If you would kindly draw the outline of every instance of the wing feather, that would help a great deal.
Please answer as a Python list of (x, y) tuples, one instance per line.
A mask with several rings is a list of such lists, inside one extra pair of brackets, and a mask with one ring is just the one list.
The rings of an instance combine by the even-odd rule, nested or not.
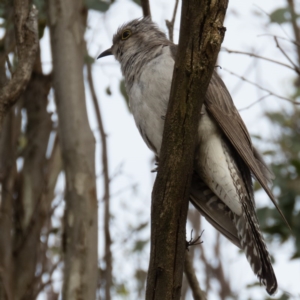
[(214, 72), (207, 91), (205, 102), (206, 108), (216, 122), (220, 127), (228, 139), (252, 173), (264, 189), (287, 225), (290, 227), (278, 205), (274, 196), (268, 185), (272, 178), (272, 174), (268, 169), (261, 157), (253, 146), (247, 129), (235, 106), (229, 93), (225, 85), (216, 72)]

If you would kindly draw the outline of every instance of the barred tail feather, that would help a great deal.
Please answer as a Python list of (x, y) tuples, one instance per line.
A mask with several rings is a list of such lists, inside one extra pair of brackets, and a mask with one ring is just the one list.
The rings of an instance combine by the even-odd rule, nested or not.
[(267, 292), (271, 295), (275, 293), (277, 289), (277, 281), (273, 269), (271, 262), (270, 256), (267, 249), (262, 235), (260, 231), (258, 223), (254, 220), (249, 211), (246, 204), (242, 202), (243, 209), (243, 213), (241, 217), (233, 213), (233, 222), (235, 223), (242, 248), (245, 252), (247, 258), (253, 271), (258, 277), (260, 281), (265, 285)]

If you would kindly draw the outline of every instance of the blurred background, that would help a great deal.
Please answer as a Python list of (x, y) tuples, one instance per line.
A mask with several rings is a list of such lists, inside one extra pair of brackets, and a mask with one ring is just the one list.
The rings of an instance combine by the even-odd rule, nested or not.
[[(44, 300), (67, 299), (89, 299), (87, 290), (97, 288), (97, 299), (143, 299), (149, 258), (151, 192), (155, 176), (154, 156), (142, 141), (131, 114), (119, 64), (111, 57), (95, 60), (99, 54), (111, 46), (113, 35), (121, 24), (143, 16), (140, 0), (101, 1), (97, 0), (72, 1), (66, 0), (55, 1), (33, 0), (39, 11), (38, 18), (39, 50), (28, 85), (4, 119), (0, 137), (0, 299)], [(254, 182), (258, 215), (274, 264), (279, 290), (273, 299), (300, 299), (300, 37), (300, 2), (291, 0), (240, 1), (230, 0), (225, 21), (226, 34), (218, 60), (218, 72), (223, 79), (252, 136), (254, 145), (261, 151), (276, 176), (273, 191), (292, 229), (288, 229), (259, 185)], [(206, 291), (208, 299), (270, 299), (253, 274), (244, 254), (217, 232), (190, 206), (187, 228), (187, 239), (201, 235), (202, 244), (190, 248), (193, 264), (202, 289)], [(14, 2), (2, 0), (0, 6), (0, 87), (12, 80), (19, 64), (14, 27)], [(150, 0), (150, 6), (153, 20), (169, 35), (166, 20), (173, 22), (174, 43), (178, 42), (181, 1), (169, 0)], [(192, 299), (191, 291), (184, 276), (181, 299)], [(179, 7), (174, 18), (174, 8), (177, 2)], [(88, 274), (94, 274), (90, 280)]]

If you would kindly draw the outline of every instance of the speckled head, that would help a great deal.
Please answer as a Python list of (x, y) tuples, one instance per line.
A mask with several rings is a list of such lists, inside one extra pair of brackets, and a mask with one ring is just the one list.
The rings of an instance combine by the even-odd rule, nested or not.
[(125, 78), (125, 85), (128, 93), (135, 80), (138, 80), (144, 66), (154, 58), (161, 54), (162, 48), (174, 44), (168, 40), (166, 36), (149, 17), (146, 17), (141, 19), (136, 19), (119, 27), (116, 34), (113, 37), (113, 45), (108, 49), (101, 53), (97, 58), (101, 58), (105, 56), (112, 55), (120, 62), (122, 72)]
[(167, 45), (171, 43), (166, 37), (165, 33), (160, 30), (155, 23), (151, 21), (150, 17), (146, 17), (141, 19), (136, 19), (124, 24), (118, 29), (116, 34), (113, 37), (113, 43), (112, 47), (108, 49), (101, 53), (98, 57), (99, 58), (109, 55), (113, 55), (121, 64), (125, 54), (126, 60), (133, 55), (137, 54), (141, 52), (145, 53), (154, 47), (162, 44)]

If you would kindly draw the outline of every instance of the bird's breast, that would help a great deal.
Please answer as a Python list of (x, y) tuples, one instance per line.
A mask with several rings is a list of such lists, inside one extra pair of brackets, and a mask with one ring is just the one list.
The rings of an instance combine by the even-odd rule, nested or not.
[(137, 126), (144, 140), (150, 149), (159, 154), (162, 138), (165, 117), (168, 103), (173, 72), (174, 61), (171, 57), (169, 47), (164, 47), (161, 54), (146, 64), (139, 78), (134, 83), (129, 92), (130, 106)]
[[(130, 105), (137, 126), (146, 144), (152, 150), (159, 156), (161, 146), (165, 116), (169, 99), (174, 63), (168, 47), (166, 47), (162, 50), (162, 54), (156, 57), (145, 65), (140, 76), (134, 83), (129, 91)], [(206, 111), (205, 105), (203, 105), (201, 118), (199, 122), (198, 133), (199, 145), (198, 152), (196, 157), (198, 166), (199, 174), (212, 191), (233, 211), (240, 216), (241, 213), (240, 196), (237, 191), (238, 177), (236, 169), (230, 157), (230, 153), (224, 148), (224, 143), (220, 129), (215, 122)]]

